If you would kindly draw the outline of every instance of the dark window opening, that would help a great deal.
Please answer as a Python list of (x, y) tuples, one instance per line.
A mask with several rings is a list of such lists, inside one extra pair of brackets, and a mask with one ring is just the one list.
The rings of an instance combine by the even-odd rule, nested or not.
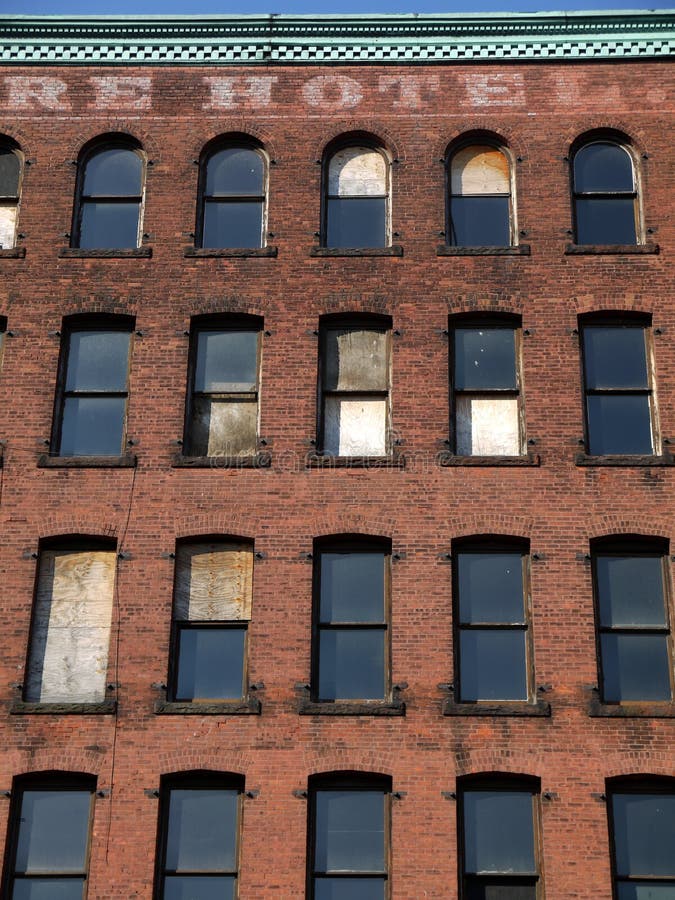
[(22, 164), (22, 159), (18, 149), (4, 142), (0, 142), (0, 249), (10, 249), (15, 246), (17, 221), (21, 186)]
[(266, 186), (266, 164), (262, 151), (246, 146), (231, 146), (216, 150), (208, 156), (202, 166), (201, 181), (201, 198), (198, 228), (199, 246), (206, 248), (259, 248), (264, 246)]
[(382, 150), (366, 146), (346, 146), (333, 152), (329, 157), (325, 166), (324, 225), (323, 233), (325, 246), (331, 248), (380, 248), (389, 246), (389, 162)]
[(452, 246), (465, 247), (508, 247), (513, 243), (511, 177), (509, 161), (503, 150), (495, 146), (485, 145), (464, 146), (452, 154), (449, 163), (449, 204), (448, 241)]
[(576, 238), (577, 244), (608, 245), (633, 245), (637, 243), (636, 223), (638, 210), (638, 200), (633, 161), (629, 152), (619, 144), (609, 141), (597, 141), (581, 147), (573, 157), (573, 186)]

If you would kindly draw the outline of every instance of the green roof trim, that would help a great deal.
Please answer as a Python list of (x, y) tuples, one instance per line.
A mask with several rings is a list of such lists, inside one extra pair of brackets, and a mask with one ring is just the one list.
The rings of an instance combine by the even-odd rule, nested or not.
[(5, 16), (0, 18), (0, 65), (236, 65), (394, 63), (414, 64), (505, 61), (561, 61), (662, 58), (675, 54), (675, 10), (637, 11), (436, 15), (295, 16), (218, 16), (60, 17)]

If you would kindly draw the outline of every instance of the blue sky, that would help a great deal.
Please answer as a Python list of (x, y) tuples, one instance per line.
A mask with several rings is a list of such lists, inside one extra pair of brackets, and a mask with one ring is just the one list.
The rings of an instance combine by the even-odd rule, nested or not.
[(284, 13), (288, 14), (335, 13), (440, 13), (483, 12), (577, 10), (604, 9), (663, 9), (675, 7), (675, 0), (643, 2), (639, 0), (556, 0), (466, 0), (197, 0), (177, 2), (173, 0), (0, 0), (0, 14), (67, 15), (194, 14)]

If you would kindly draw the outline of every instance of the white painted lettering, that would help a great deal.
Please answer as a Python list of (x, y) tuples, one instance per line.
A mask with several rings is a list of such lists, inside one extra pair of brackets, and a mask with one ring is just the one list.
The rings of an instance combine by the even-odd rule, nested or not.
[(475, 74), (465, 83), (470, 104), (477, 107), (512, 106), (524, 105), (525, 101), (524, 79), (522, 73), (512, 72), (502, 72), (495, 74)]
[(430, 73), (421, 78), (410, 75), (381, 75), (378, 81), (378, 90), (382, 95), (392, 91), (396, 92), (393, 104), (394, 109), (420, 109), (424, 102), (433, 101), (440, 87), (440, 81), (437, 73)]
[(278, 81), (278, 76), (236, 76), (232, 77), (208, 76), (204, 78), (204, 82), (210, 87), (210, 99), (203, 105), (203, 109), (232, 109), (240, 106), (265, 107), (270, 106), (272, 86)]
[(9, 76), (5, 79), (8, 89), (8, 98), (9, 106), (12, 110), (35, 108), (57, 111), (70, 110), (71, 106), (68, 100), (63, 96), (67, 89), (67, 84), (58, 78), (34, 76)]
[(96, 109), (121, 108), (139, 110), (146, 110), (151, 108), (151, 99), (152, 79), (148, 77), (107, 76), (103, 77), (94, 77), (90, 79), (95, 91), (95, 99), (93, 104)]
[(321, 108), (325, 110), (339, 108), (352, 108), (358, 106), (363, 96), (361, 86), (357, 81), (346, 76), (336, 74), (314, 77), (307, 81), (302, 89), (303, 98), (308, 105)]

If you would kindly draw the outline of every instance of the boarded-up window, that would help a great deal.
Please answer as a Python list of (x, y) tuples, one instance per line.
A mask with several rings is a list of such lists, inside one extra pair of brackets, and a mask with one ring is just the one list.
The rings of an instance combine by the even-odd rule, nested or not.
[(385, 456), (389, 451), (389, 343), (390, 331), (387, 326), (370, 322), (366, 324), (344, 324), (326, 326), (321, 329), (321, 448), (324, 454), (334, 456)]
[(96, 703), (105, 700), (105, 694), (116, 565), (116, 556), (114, 550), (96, 549), (48, 549), (41, 552), (40, 557), (24, 698), (28, 701), (44, 703)]
[(371, 147), (352, 146), (339, 149), (329, 158), (326, 176), (325, 233), (325, 246), (330, 247), (357, 248), (374, 248), (387, 246), (389, 242), (388, 230), (388, 161), (382, 152)]
[(18, 152), (7, 146), (0, 145), (0, 249), (14, 248), (15, 242), (17, 217), (20, 191), (21, 162)]
[(258, 397), (260, 354), (260, 326), (257, 320), (247, 325), (232, 327), (201, 327), (193, 332), (191, 359), (191, 393), (188, 404), (187, 423), (184, 444), (186, 454), (192, 456), (245, 457), (254, 455), (257, 448), (258, 422)]
[(523, 452), (521, 401), (518, 359), (518, 331), (512, 326), (458, 327), (454, 332), (453, 386), (454, 396), (455, 452), (463, 456), (517, 456)]
[(449, 239), (451, 245), (462, 247), (481, 246), (509, 246), (512, 242), (511, 178), (508, 159), (498, 147), (486, 145), (462, 147), (450, 158)]
[(231, 699), (242, 697), (245, 691), (246, 649), (247, 626), (251, 617), (253, 564), (253, 546), (247, 542), (214, 542), (180, 544), (176, 556), (174, 599), (174, 634), (173, 638), (172, 695), (175, 701)]

